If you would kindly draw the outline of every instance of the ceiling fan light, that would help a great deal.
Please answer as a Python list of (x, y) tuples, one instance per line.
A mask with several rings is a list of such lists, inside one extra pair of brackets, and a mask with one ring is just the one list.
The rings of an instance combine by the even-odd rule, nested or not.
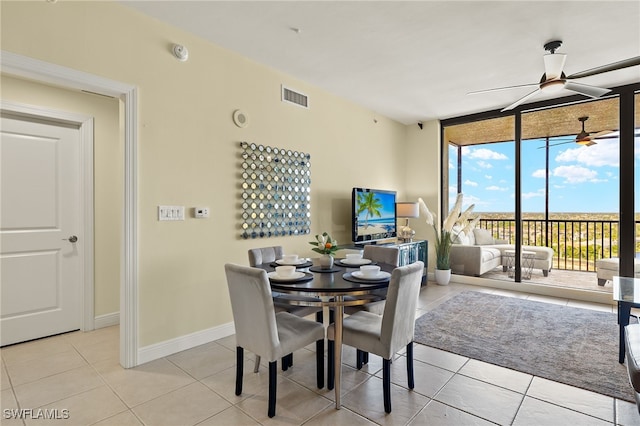
[(576, 143), (580, 145), (586, 146), (590, 146), (592, 143), (591, 139), (587, 137), (585, 138), (576, 140)]
[(545, 72), (546, 78), (550, 80), (555, 79), (561, 77), (566, 58), (566, 54), (548, 54), (543, 57), (545, 66)]
[(564, 87), (564, 81), (562, 80), (552, 80), (541, 83), (540, 88), (546, 93), (556, 93), (563, 89)]

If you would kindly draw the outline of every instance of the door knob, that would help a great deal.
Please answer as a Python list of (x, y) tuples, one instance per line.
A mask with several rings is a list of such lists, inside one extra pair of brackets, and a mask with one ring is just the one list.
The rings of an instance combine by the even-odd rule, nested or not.
[(73, 235), (68, 238), (62, 240), (66, 240), (72, 243), (73, 243), (77, 242), (78, 238), (77, 236)]

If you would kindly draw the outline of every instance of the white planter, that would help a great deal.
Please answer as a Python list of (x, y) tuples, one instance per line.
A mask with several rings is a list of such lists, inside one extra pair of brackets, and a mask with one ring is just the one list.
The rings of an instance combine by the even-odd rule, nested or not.
[(443, 270), (435, 269), (435, 275), (436, 283), (439, 285), (448, 285), (451, 277), (451, 269), (445, 270)]
[(333, 256), (327, 254), (323, 254), (319, 259), (319, 262), (321, 269), (332, 269), (334, 264), (334, 260)]

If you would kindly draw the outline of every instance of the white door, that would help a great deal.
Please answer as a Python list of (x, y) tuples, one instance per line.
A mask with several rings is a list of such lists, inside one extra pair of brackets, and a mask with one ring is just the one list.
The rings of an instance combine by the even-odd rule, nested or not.
[(0, 224), (1, 252), (0, 257), (1, 303), (0, 309), (1, 345), (11, 344), (80, 328), (82, 319), (81, 292), (83, 240), (80, 223), (81, 215), (80, 135), (78, 129), (66, 126), (2, 117), (0, 129)]

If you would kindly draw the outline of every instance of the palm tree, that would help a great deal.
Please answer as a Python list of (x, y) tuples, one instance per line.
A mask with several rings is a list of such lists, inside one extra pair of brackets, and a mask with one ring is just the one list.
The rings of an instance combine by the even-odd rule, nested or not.
[(357, 213), (359, 216), (362, 212), (366, 211), (365, 222), (365, 229), (369, 227), (368, 220), (370, 216), (374, 216), (381, 217), (381, 213), (380, 210), (383, 206), (379, 198), (375, 198), (375, 193), (371, 192), (367, 192), (358, 194), (358, 198)]

